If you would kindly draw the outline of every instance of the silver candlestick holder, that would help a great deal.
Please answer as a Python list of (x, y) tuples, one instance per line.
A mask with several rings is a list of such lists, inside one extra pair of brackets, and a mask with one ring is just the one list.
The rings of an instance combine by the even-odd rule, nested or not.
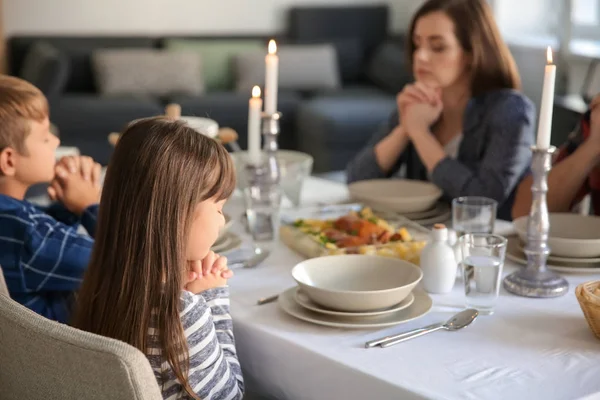
[(262, 118), (263, 149), (260, 160), (257, 165), (247, 161), (245, 165), (246, 179), (249, 185), (256, 184), (263, 186), (266, 184), (272, 185), (273, 184), (278, 185), (280, 181), (281, 175), (279, 163), (277, 155), (278, 149), (278, 138), (280, 131), (280, 123), (281, 113), (277, 112), (273, 114), (263, 113)]
[(550, 250), (547, 243), (550, 224), (546, 198), (546, 194), (548, 190), (547, 175), (551, 168), (552, 155), (557, 148), (541, 149), (533, 146), (532, 170), (533, 179), (532, 188), (532, 203), (527, 225), (527, 243), (524, 250), (527, 257), (527, 266), (508, 276), (504, 280), (504, 286), (507, 291), (520, 296), (538, 298), (558, 297), (568, 293), (568, 282), (562, 277), (547, 269), (546, 263)]
[(281, 203), (282, 199), (282, 191), (280, 183), (281, 173), (278, 158), (278, 136), (280, 132), (280, 122), (281, 114), (277, 112), (273, 114), (263, 113), (262, 120), (263, 150), (259, 161), (256, 165), (248, 161), (245, 166), (245, 184), (244, 194), (246, 206), (246, 218), (248, 231), (252, 234), (255, 244), (261, 248), (268, 248), (273, 245), (278, 235)]

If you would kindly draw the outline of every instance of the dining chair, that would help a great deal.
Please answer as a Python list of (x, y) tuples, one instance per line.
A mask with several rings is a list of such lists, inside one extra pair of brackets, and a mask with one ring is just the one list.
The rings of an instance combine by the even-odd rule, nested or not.
[(10, 297), (10, 296), (6, 283), (2, 270), (2, 268), (0, 265), (0, 295), (4, 295), (5, 296)]
[(148, 360), (143, 353), (126, 343), (86, 332), (46, 319), (14, 301), (6, 296), (0, 296), (0, 397), (7, 400), (18, 399), (88, 399), (92, 400), (109, 399), (121, 400), (132, 399), (147, 400), (162, 399), (161, 392)]

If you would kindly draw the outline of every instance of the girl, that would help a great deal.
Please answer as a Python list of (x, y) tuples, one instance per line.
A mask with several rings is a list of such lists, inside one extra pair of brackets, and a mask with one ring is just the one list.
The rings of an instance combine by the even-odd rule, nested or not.
[(105, 179), (93, 253), (78, 297), (73, 326), (83, 330), (124, 341), (146, 353), (165, 398), (238, 399), (243, 397), (243, 380), (235, 349), (226, 280), (233, 274), (226, 267), (226, 260), (209, 251), (224, 223), (222, 207), (236, 186), (232, 160), (223, 146), (179, 122), (159, 117), (136, 121), (125, 130), (115, 149)]
[(409, 31), (408, 42), (409, 61), (417, 82), (406, 86), (398, 96), (398, 111), (391, 117), (387, 127), (373, 137), (367, 147), (357, 155), (347, 168), (349, 182), (360, 180), (400, 176), (401, 167), (405, 167), (405, 177), (410, 179), (430, 180), (443, 190), (447, 199), (463, 196), (486, 196), (499, 202), (499, 217), (509, 219), (515, 187), (527, 170), (531, 159), (530, 147), (533, 143), (534, 106), (520, 91), (520, 80), (514, 61), (495, 24), (490, 7), (485, 0), (427, 0), (413, 18)]

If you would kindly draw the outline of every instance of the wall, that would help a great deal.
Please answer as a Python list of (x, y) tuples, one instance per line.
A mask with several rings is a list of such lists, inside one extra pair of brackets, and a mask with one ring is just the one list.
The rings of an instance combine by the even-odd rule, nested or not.
[(407, 24), (414, 9), (420, 4), (423, 0), (222, 0), (218, 3), (213, 0), (12, 0), (4, 3), (4, 22), (6, 35), (27, 34), (115, 34), (200, 34), (271, 33), (283, 31), (286, 22), (285, 11), (293, 6), (327, 5), (331, 6), (389, 4), (391, 9), (391, 26), (394, 31), (402, 30)]

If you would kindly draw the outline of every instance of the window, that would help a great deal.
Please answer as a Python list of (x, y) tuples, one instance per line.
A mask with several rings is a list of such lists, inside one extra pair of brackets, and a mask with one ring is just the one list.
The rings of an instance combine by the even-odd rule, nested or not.
[(539, 47), (567, 45), (572, 55), (587, 57), (600, 58), (600, 0), (493, 0), (493, 5), (496, 18), (502, 33), (509, 43), (527, 45)]
[(561, 9), (564, 0), (494, 0), (493, 4), (496, 20), (503, 35), (509, 42), (514, 41), (518, 43), (541, 43), (552, 44), (552, 40), (556, 40), (556, 29), (559, 25), (560, 13), (556, 11)]
[(596, 41), (600, 41), (600, 0), (571, 0), (572, 39), (579, 39)]

